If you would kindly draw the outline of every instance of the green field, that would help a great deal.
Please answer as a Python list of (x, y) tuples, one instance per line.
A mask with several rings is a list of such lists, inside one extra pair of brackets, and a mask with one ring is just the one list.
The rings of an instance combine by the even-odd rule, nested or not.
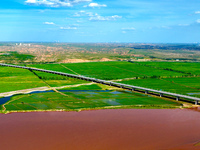
[(184, 72), (188, 74), (196, 75), (200, 75), (200, 63), (198, 62), (137, 62), (137, 64), (142, 64), (140, 65), (154, 67), (158, 69), (171, 69), (173, 71), (179, 71)]
[[(123, 83), (139, 86), (160, 90), (166, 91), (198, 97), (200, 97), (200, 85), (197, 83), (200, 83), (200, 79), (198, 76), (200, 73), (200, 63), (196, 62), (138, 62), (123, 62), (118, 61), (114, 62), (98, 62), (82, 63), (66, 64), (62, 64), (62, 66), (58, 64), (50, 65), (52, 64), (42, 65), (35, 65), (38, 67), (48, 69), (52, 69), (49, 67), (53, 66), (53, 70), (71, 73), (77, 72), (76, 73), (90, 77), (92, 77), (109, 80), (118, 79), (126, 79), (121, 81)], [(137, 80), (127, 79), (125, 78), (134, 78), (135, 76)], [(67, 70), (63, 66), (71, 69)], [(69, 70), (74, 70), (72, 71)]]
[[(9, 102), (5, 104), (6, 111), (16, 111), (47, 110), (69, 110), (92, 109), (115, 108), (133, 108), (141, 106), (147, 108), (169, 107), (180, 106), (180, 104), (175, 102), (169, 101), (165, 99), (150, 96), (138, 93), (133, 93), (122, 90), (118, 91), (119, 89), (103, 85), (97, 84), (79, 86), (79, 84), (85, 84), (90, 82), (72, 78), (42, 72), (25, 70), (23, 69), (4, 67), (0, 67), (0, 85), (1, 83), (0, 93), (24, 89), (47, 86), (52, 87), (66, 86), (63, 90), (81, 90), (79, 91), (67, 91), (19, 95), (13, 96)], [(134, 62), (117, 61), (113, 62), (98, 62), (78, 63), (56, 64), (45, 64), (29, 65), (33, 67), (63, 72), (108, 80), (122, 79), (115, 82), (123, 83), (138, 86), (181, 94), (188, 95), (196, 97), (200, 97), (200, 77), (198, 76), (200, 72), (199, 67), (200, 63), (172, 62)], [(95, 90), (105, 90), (102, 92)], [(106, 89), (110, 89), (110, 91), (106, 91)], [(69, 85), (75, 85), (73, 86), (67, 86)]]
[(5, 92), (13, 91), (18, 90), (28, 89), (32, 88), (48, 86), (54, 87), (58, 86), (71, 85), (85, 83), (89, 83), (86, 81), (84, 81), (76, 79), (60, 76), (52, 74), (34, 71), (34, 73), (27, 70), (16, 68), (4, 67), (0, 66), (0, 83), (1, 87), (0, 89), (0, 93)]
[(48, 85), (52, 87), (56, 87), (70, 85), (81, 84), (85, 83), (89, 83), (89, 82), (82, 80), (68, 77), (57, 75), (43, 72), (35, 71), (33, 72), (43, 81)]
[[(137, 77), (142, 78), (154, 77), (158, 76), (167, 77), (173, 76), (171, 77), (187, 75), (183, 73), (182, 73), (165, 70), (152, 68), (150, 67), (143, 66), (136, 64), (128, 62), (118, 61), (114, 61), (116, 62), (95, 62), (81, 63), (77, 63), (57, 64), (47, 64), (31, 65), (31, 67), (41, 68), (44, 69), (58, 71), (67, 73), (76, 74), (76, 73), (84, 76), (91, 77), (108, 80), (118, 79), (131, 78)], [(70, 69), (65, 69), (68, 68)]]
[[(83, 86), (71, 89), (72, 91), (65, 92), (61, 91), (64, 95), (56, 92), (32, 94), (20, 95), (15, 96), (7, 103), (4, 106), (8, 112), (11, 111), (20, 111), (43, 110), (69, 110), (67, 111), (73, 110), (92, 109), (115, 108), (133, 108), (141, 105), (146, 108), (151, 108), (155, 107), (160, 108), (172, 108), (178, 106), (182, 106), (178, 103), (174, 102), (163, 99), (157, 98), (142, 94), (129, 92), (125, 91), (107, 91), (103, 90), (97, 85), (91, 85), (89, 86)], [(83, 88), (85, 90), (79, 90)]]
[(26, 89), (40, 87), (45, 86), (47, 85), (43, 82), (31, 72), (29, 70), (25, 70), (16, 68), (4, 67), (0, 66), (0, 83), (1, 87), (0, 90), (1, 94), (3, 92), (15, 91), (16, 90)]
[(123, 83), (138, 86), (149, 88), (157, 90), (160, 90), (175, 93), (181, 94), (188, 95), (196, 97), (200, 97), (200, 77), (193, 77), (189, 78), (190, 77), (186, 78), (174, 78), (156, 79), (141, 79), (135, 80), (121, 81), (121, 83)]

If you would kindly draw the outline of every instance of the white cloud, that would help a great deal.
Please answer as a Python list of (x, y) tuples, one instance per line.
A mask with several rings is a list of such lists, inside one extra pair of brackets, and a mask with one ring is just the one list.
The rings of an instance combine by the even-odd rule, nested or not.
[(195, 14), (200, 14), (200, 11), (196, 11)]
[(171, 29), (171, 27), (167, 26), (161, 26), (161, 28), (167, 29)]
[(51, 22), (45, 22), (42, 24), (51, 25), (55, 25), (55, 23)]
[(77, 27), (60, 27), (61, 30), (77, 30)]
[(122, 18), (122, 16), (115, 15), (113, 16), (106, 16), (104, 17), (97, 14), (96, 14), (88, 19), (91, 21), (110, 21)]
[(86, 13), (85, 12), (84, 10), (82, 10), (78, 12), (82, 13)]
[(64, 1), (69, 1), (73, 3), (77, 3), (86, 2), (91, 2), (93, 0), (66, 0)]
[(133, 27), (125, 27), (127, 28), (122, 28), (122, 33), (124, 34), (128, 32), (131, 32), (137, 30)]
[(115, 15), (111, 16), (100, 16), (99, 14), (91, 12), (87, 12), (82, 10), (74, 14), (74, 16), (79, 17), (85, 16), (90, 18), (88, 19), (91, 21), (110, 21), (122, 18), (122, 16)]
[(26, 0), (25, 3), (25, 4), (32, 5), (44, 5), (50, 7), (69, 7), (74, 5), (77, 4), (84, 2), (90, 2), (93, 0)]
[(97, 7), (107, 7), (107, 5), (105, 4), (92, 3), (88, 4), (90, 5), (84, 5), (84, 7), (94, 7), (92, 8)]
[(131, 31), (135, 30), (135, 28), (133, 27), (129, 27), (127, 28), (122, 28), (122, 30)]
[(36, 0), (28, 0), (24, 2), (27, 3), (34, 3), (32, 4), (36, 3)]
[(87, 12), (82, 10), (74, 14), (75, 17), (86, 16), (90, 16), (90, 17), (95, 15), (95, 14), (91, 12)]
[(77, 24), (72, 24), (71, 27), (79, 27), (81, 25)]
[(178, 24), (178, 26), (189, 26), (191, 24)]
[(74, 14), (75, 17), (79, 17), (84, 15), (85, 13), (86, 12), (82, 10)]
[(195, 22), (200, 23), (200, 19), (199, 19)]
[(41, 13), (44, 13), (51, 10), (47, 9), (44, 9), (42, 10), (37, 10)]
[(80, 20), (75, 21), (78, 23), (79, 23), (83, 22)]

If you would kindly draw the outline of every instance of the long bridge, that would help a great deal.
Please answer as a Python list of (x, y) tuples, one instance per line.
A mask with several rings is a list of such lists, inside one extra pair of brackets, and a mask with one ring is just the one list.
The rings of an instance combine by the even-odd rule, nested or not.
[(161, 97), (175, 98), (177, 101), (182, 100), (191, 100), (196, 104), (194, 105), (198, 105), (200, 98), (183, 95), (179, 94), (162, 91), (156, 90), (153, 89), (136, 86), (125, 84), (108, 81), (94, 78), (87, 77), (79, 75), (70, 74), (61, 72), (48, 70), (35, 68), (31, 67), (27, 67), (23, 66), (13, 65), (0, 63), (0, 66), (12, 67), (17, 68), (26, 69), (32, 71), (32, 70), (37, 71), (43, 72), (60, 75), (70, 77), (79, 79), (93, 82), (102, 84), (116, 87), (129, 90), (134, 91), (144, 92), (146, 94), (150, 94), (159, 95)]

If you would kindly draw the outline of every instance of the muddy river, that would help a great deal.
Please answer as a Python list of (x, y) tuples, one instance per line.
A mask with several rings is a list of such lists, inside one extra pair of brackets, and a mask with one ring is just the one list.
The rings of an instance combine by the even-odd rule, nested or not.
[(78, 150), (124, 150), (145, 149), (143, 150), (152, 149), (156, 150), (165, 149), (200, 149), (199, 143), (200, 141), (200, 111), (197, 109), (150, 109), (122, 109), (120, 110), (100, 110), (76, 112), (45, 112), (23, 113), (0, 114), (0, 145), (1, 149), (10, 150), (36, 150), (65, 150), (69, 149)]

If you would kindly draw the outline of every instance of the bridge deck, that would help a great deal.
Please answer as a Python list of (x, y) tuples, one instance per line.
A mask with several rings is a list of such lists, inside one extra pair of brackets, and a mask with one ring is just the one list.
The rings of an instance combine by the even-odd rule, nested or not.
[(39, 71), (44, 72), (66, 76), (74, 78), (76, 78), (80, 79), (94, 82), (104, 84), (121, 88), (125, 89), (129, 89), (134, 91), (135, 89), (144, 90), (147, 95), (149, 91), (150, 92), (161, 94), (160, 95), (161, 98), (163, 95), (167, 95), (171, 96), (176, 97), (176, 100), (180, 100), (178, 99), (181, 98), (192, 100), (194, 101), (196, 105), (197, 105), (200, 100), (200, 98), (188, 96), (179, 94), (173, 93), (162, 91), (152, 89), (148, 88), (147, 88), (136, 86), (125, 84), (113, 82), (99, 79), (92, 78), (79, 75), (70, 74), (61, 72), (53, 71), (49, 70), (41, 69), (36, 68), (28, 67), (13, 65), (6, 64), (0, 63), (0, 66), (4, 66), (18, 68), (26, 69), (31, 70)]

